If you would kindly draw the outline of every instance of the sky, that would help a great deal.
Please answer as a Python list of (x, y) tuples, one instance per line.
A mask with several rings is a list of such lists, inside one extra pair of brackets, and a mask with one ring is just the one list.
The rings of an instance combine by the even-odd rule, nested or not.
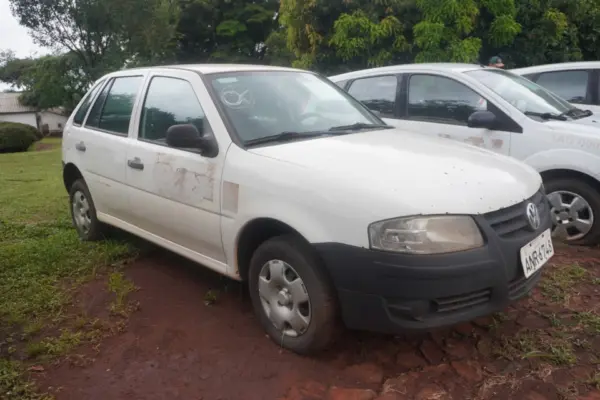
[[(36, 45), (28, 34), (28, 30), (18, 24), (17, 19), (11, 14), (9, 0), (0, 0), (0, 50), (11, 50), (15, 51), (17, 57), (27, 57), (36, 54), (43, 54), (49, 52), (43, 49)], [(0, 92), (9, 87), (0, 82)]]

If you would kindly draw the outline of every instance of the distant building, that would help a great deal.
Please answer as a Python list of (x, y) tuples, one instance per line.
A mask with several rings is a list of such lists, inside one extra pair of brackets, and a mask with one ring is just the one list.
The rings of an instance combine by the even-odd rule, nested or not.
[(0, 121), (11, 122), (17, 122), (33, 126), (45, 135), (60, 135), (69, 116), (65, 116), (62, 110), (57, 108), (39, 111), (32, 107), (24, 105), (20, 102), (19, 98), (22, 93), (0, 93)]

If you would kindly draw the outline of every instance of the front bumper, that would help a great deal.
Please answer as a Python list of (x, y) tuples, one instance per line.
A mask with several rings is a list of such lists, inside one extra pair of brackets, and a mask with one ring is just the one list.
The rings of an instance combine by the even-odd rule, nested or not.
[[(520, 248), (551, 227), (550, 208), (545, 196), (541, 190), (530, 199), (511, 207), (474, 217), (486, 240), (485, 247), (457, 253), (437, 255), (409, 255), (377, 251), (335, 243), (314, 244), (326, 266), (338, 293), (343, 319), (348, 328), (390, 333), (414, 330), (426, 330), (456, 324), (498, 311), (530, 292), (540, 279), (543, 268), (528, 279), (524, 277), (519, 254)], [(530, 202), (536, 203), (540, 212), (541, 224), (535, 231), (530, 228), (525, 213), (525, 207)]]

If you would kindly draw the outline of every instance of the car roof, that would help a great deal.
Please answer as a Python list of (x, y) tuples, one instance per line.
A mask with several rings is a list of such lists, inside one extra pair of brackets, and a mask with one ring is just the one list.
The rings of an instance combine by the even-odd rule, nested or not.
[(245, 64), (180, 64), (178, 65), (171, 65), (157, 66), (123, 69), (106, 75), (108, 76), (112, 76), (125, 74), (131, 71), (138, 71), (142, 72), (156, 70), (173, 69), (194, 71), (202, 74), (207, 74), (233, 72), (264, 71), (284, 71), (309, 72), (292, 68), (265, 65)]
[(407, 71), (412, 71), (416, 70), (423, 71), (450, 71), (459, 73), (474, 70), (486, 68), (488, 67), (476, 64), (456, 63), (415, 63), (413, 64), (406, 64), (366, 69), (350, 72), (329, 77), (330, 80), (338, 81), (373, 75), (401, 73)]
[(539, 65), (527, 67), (512, 69), (510, 71), (515, 73), (522, 74), (535, 73), (542, 72), (555, 71), (559, 71), (575, 69), (600, 69), (600, 61), (582, 61), (580, 62), (569, 62)]

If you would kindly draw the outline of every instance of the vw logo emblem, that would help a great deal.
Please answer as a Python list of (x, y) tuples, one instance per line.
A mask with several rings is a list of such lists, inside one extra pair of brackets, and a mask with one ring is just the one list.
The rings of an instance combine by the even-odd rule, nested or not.
[(539, 228), (540, 224), (540, 217), (538, 209), (536, 205), (532, 203), (528, 203), (526, 207), (526, 215), (530, 226), (533, 230), (537, 230)]

